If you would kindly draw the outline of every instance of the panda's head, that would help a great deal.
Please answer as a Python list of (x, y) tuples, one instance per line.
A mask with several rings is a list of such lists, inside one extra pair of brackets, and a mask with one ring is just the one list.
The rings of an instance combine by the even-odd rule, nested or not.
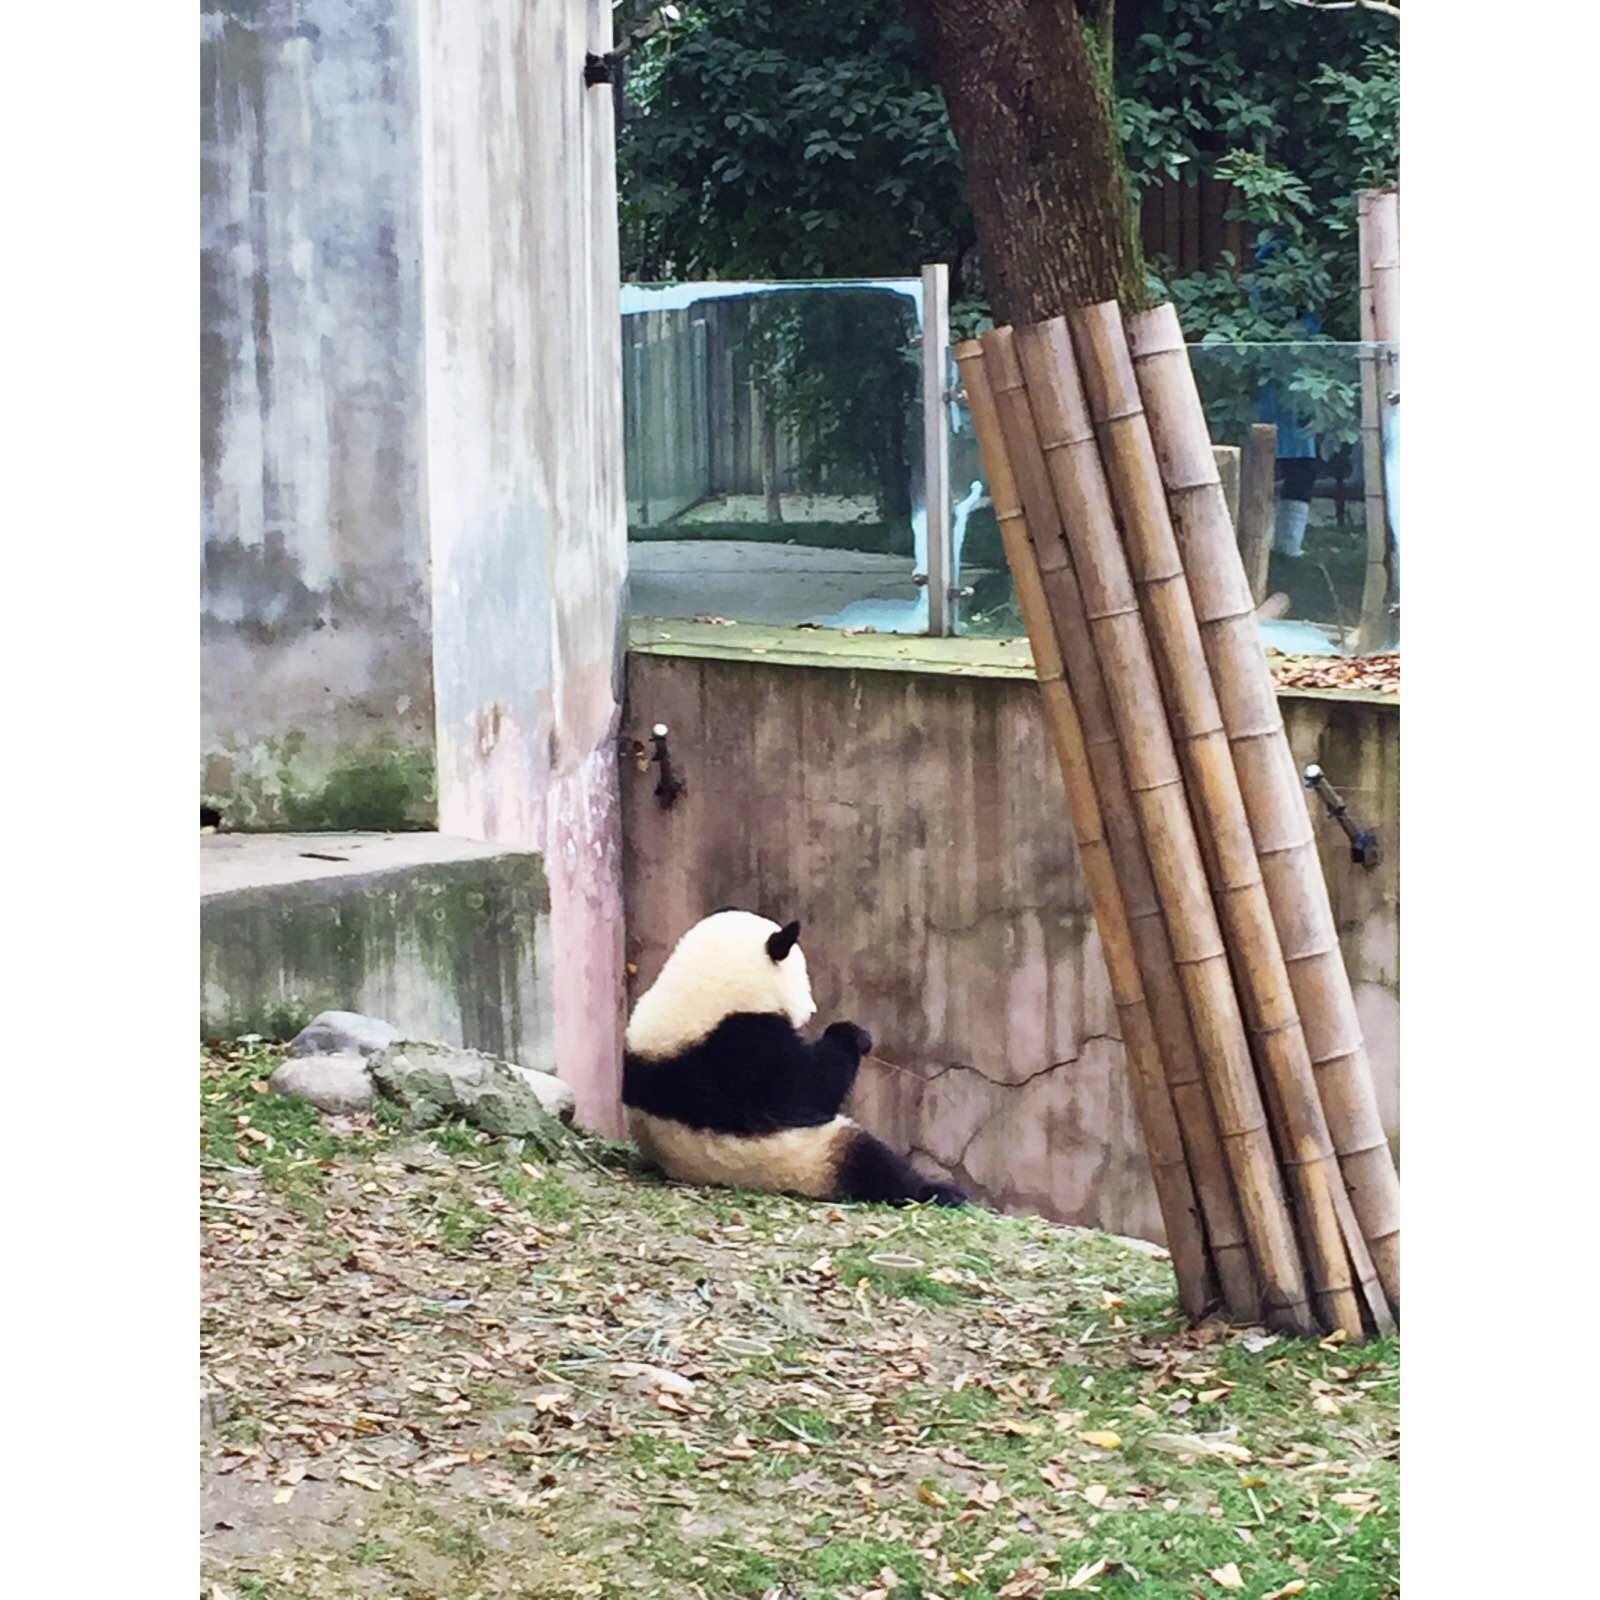
[(783, 925), (747, 911), (721, 910), (703, 919), (682, 936), (653, 984), (636, 1003), (627, 1029), (627, 1049), (640, 1057), (659, 1058), (678, 1053), (706, 1038), (728, 1016), (743, 1013), (780, 1014), (799, 1029), (816, 1013), (805, 958), (798, 942), (799, 922)]

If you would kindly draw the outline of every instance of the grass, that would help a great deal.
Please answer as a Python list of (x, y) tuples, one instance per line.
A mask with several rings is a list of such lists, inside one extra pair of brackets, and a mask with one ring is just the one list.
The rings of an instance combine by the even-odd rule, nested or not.
[(206, 1593), (271, 1600), (683, 1596), (696, 1600), (1058, 1600), (1076, 1594), (1259, 1599), (1282, 1590), (1322, 1600), (1385, 1600), (1398, 1593), (1398, 1341), (1361, 1346), (1298, 1344), (1250, 1331), (1182, 1326), (1167, 1264), (1106, 1236), (982, 1212), (844, 1207), (643, 1182), (605, 1146), (574, 1140), (571, 1161), (546, 1162), (457, 1126), (416, 1134), (367, 1118), (328, 1124), (259, 1090), (277, 1055), (258, 1042), (206, 1055), (203, 1065), (204, 1374), (230, 1412), (204, 1443)]
[(960, 1290), (945, 1276), (936, 1278), (913, 1257), (897, 1257), (891, 1254), (875, 1254), (863, 1249), (852, 1249), (840, 1253), (836, 1260), (836, 1269), (842, 1281), (853, 1286), (865, 1285), (879, 1293), (936, 1305), (952, 1305), (962, 1298)]

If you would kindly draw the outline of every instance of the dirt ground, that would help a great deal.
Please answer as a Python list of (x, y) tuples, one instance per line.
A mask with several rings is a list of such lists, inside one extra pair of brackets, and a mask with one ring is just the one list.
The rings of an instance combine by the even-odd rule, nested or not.
[(375, 1119), (323, 1122), (306, 1107), (263, 1093), (273, 1053), (254, 1044), (207, 1056), (202, 1069), (202, 1593), (210, 1599), (674, 1595), (802, 1600), (1022, 1600), (1068, 1594), (1373, 1597), (1397, 1594), (1397, 1346), (1291, 1348), (1258, 1330), (1182, 1329), (1161, 1252), (1028, 1218), (828, 1205), (663, 1186), (585, 1140), (553, 1163), (455, 1126), (418, 1137)]

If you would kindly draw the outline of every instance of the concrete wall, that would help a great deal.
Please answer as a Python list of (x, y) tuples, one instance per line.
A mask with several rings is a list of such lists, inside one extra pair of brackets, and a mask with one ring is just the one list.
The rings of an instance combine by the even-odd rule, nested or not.
[(428, 511), (432, 538), (440, 821), (443, 831), (543, 848), (550, 880), (558, 1059), (584, 1120), (615, 1132), (621, 1020), (622, 922), (614, 753), (621, 685), (620, 620), (626, 568), (612, 106), (609, 90), (583, 86), (584, 54), (610, 48), (610, 7), (602, 0), (421, 0)]
[(551, 958), (546, 882), (540, 855), (418, 832), (400, 835), (216, 835), (201, 839), (201, 1036), (234, 1037), (245, 1031), (288, 1038), (321, 1010), (352, 1009), (390, 1021), (404, 1037), (457, 1043), (543, 1070), (555, 1070), (548, 986)]
[(612, 1129), (621, 1035), (622, 928), (615, 747), (621, 684), (620, 623), (625, 572), (614, 140), (610, 91), (583, 84), (585, 54), (610, 48), (610, 7), (606, 0), (229, 0), (204, 12), (204, 384), (205, 788), (231, 827), (386, 828), (409, 824), (544, 853), (555, 956), (541, 979), (563, 1073), (576, 1089), (580, 1114)]
[(236, 826), (429, 826), (434, 816), (433, 706), (427, 530), (424, 510), (418, 38), (407, 8), (391, 0), (234, 0), (202, 9), (202, 789)]
[[(1032, 680), (723, 661), (637, 653), (628, 658), (629, 732), (663, 720), (688, 793), (664, 813), (653, 795), (657, 775), (626, 769), (624, 838), (631, 995), (651, 982), (676, 937), (699, 916), (730, 902), (782, 919), (800, 916), (822, 1021), (843, 1014), (871, 1029), (888, 1063), (864, 1072), (855, 1111), (867, 1125), (1001, 1205), (1158, 1240), (1162, 1235), (1096, 932)], [(1323, 855), (1391, 1132), (1397, 1119), (1398, 709), (1388, 705), (1291, 698), (1285, 708), (1297, 759), (1319, 760), (1364, 823), (1379, 827), (1389, 858), (1375, 875), (1354, 866), (1330, 826)]]

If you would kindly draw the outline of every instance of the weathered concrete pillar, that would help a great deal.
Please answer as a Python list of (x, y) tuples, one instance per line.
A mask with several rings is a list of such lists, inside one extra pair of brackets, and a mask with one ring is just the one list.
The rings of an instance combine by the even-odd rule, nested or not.
[(544, 853), (551, 897), (552, 966), (538, 981), (553, 1013), (558, 1062), (588, 1123), (616, 1130), (623, 970), (615, 741), (620, 697), (620, 611), (625, 562), (612, 96), (583, 82), (584, 55), (610, 48), (610, 6), (602, 0), (215, 0), (204, 13), (203, 278), (203, 581), (205, 614), (203, 791), (232, 827), (423, 828)]
[(601, 0), (421, 0), (424, 306), (428, 424), (427, 463), (441, 828), (471, 836), (535, 843), (545, 851), (550, 887), (557, 1057), (585, 1122), (617, 1133), (623, 960), (616, 742), (620, 696), (620, 607), (626, 557), (622, 451), (619, 285), (611, 92), (583, 86), (584, 54), (610, 48), (610, 7)]

